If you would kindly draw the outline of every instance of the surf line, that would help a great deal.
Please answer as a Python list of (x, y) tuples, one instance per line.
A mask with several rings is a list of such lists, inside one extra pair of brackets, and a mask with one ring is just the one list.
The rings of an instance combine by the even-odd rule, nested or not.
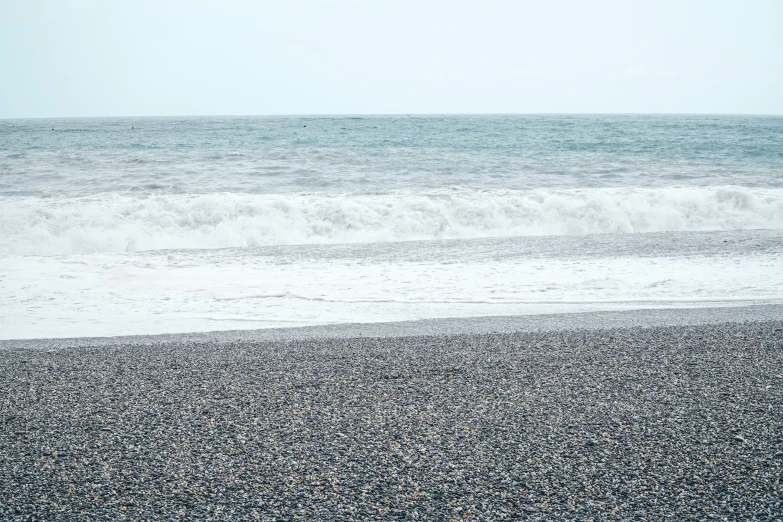
[(611, 304), (638, 303), (712, 303), (745, 302), (772, 302), (783, 301), (783, 296), (751, 296), (737, 297), (733, 296), (693, 297), (654, 297), (599, 299), (542, 299), (518, 300), (466, 299), (426, 300), (422, 299), (373, 299), (369, 298), (347, 299), (330, 298), (323, 296), (307, 296), (289, 292), (267, 294), (255, 294), (240, 296), (212, 296), (217, 301), (231, 301), (261, 299), (272, 299), (287, 298), (300, 300), (335, 303), (388, 303), (411, 304), (497, 304), (501, 305), (514, 304)]

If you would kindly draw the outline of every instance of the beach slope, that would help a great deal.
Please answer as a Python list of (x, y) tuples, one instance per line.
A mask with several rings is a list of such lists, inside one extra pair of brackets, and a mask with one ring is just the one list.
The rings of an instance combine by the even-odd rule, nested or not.
[(140, 343), (6, 343), (0, 355), (0, 519), (91, 520), (232, 520), (359, 520), (674, 519), (780, 520), (783, 514), (783, 321), (772, 320), (740, 323), (408, 336), (213, 340), (187, 339)]

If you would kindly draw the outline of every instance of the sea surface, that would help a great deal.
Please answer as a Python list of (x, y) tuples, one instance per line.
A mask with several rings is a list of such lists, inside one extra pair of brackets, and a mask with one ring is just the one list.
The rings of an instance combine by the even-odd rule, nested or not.
[(645, 115), (427, 116), (243, 117), (0, 120), (0, 339), (101, 336), (210, 331), (422, 319), (596, 311), (773, 304), (783, 302), (783, 118), (755, 116), (661, 116)]

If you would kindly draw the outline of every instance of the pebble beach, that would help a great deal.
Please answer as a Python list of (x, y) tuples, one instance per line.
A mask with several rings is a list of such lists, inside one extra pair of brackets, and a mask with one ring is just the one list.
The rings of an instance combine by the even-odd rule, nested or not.
[(783, 1), (731, 2), (446, 2), (54, 1), (0, 0), (0, 522), (468, 522), (783, 521), (783, 30)]
[(771, 320), (716, 324), (412, 336), (300, 338), (285, 340), (175, 340), (139, 343), (105, 341), (98, 345), (46, 341), (4, 344), (0, 352), (0, 520), (783, 520), (783, 321)]

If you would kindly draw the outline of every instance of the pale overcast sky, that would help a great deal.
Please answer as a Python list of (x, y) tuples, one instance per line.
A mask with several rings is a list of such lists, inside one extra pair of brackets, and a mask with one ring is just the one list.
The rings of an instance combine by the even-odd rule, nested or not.
[(183, 1), (0, 0), (0, 118), (81, 116), (450, 113), (783, 113), (783, 0), (518, 1), (380, 1)]

